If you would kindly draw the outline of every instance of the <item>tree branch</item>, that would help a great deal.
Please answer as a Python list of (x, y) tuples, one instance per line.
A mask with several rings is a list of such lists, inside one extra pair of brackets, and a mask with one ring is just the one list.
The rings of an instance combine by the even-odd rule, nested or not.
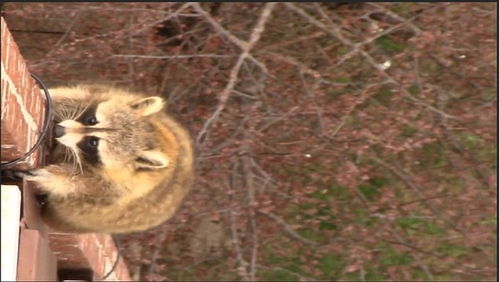
[[(238, 39), (235, 41), (243, 51), (240, 55), (236, 63), (233, 67), (230, 73), (228, 82), (219, 97), (219, 102), (215, 111), (208, 119), (199, 133), (196, 139), (196, 144), (199, 146), (205, 139), (209, 128), (216, 122), (224, 108), (237, 81), (239, 72), (243, 62), (250, 56), (250, 51), (259, 40), (264, 30), (265, 25), (271, 14), (274, 8), (276, 3), (267, 3), (264, 7), (256, 26), (255, 26), (248, 42), (245, 42)], [(212, 24), (211, 17), (203, 10), (202, 10), (198, 3), (193, 3), (193, 7), (209, 20)], [(213, 25), (220, 29), (224, 29), (218, 25)]]

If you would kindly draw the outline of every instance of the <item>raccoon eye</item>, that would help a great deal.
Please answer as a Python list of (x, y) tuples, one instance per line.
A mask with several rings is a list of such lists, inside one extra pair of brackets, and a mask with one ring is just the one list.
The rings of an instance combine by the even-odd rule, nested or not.
[(98, 146), (99, 142), (99, 138), (95, 137), (90, 137), (92, 138), (88, 138), (88, 145), (94, 148), (96, 148)]
[(102, 163), (101, 159), (100, 158), (98, 146), (99, 144), (99, 138), (95, 136), (88, 136), (88, 135), (83, 137), (83, 139), (76, 144), (83, 157), (85, 161), (92, 165), (97, 166), (101, 165)]
[(98, 105), (97, 103), (92, 103), (88, 106), (87, 106), (83, 113), (81, 113), (79, 117), (75, 120), (85, 125), (94, 125), (98, 123), (99, 122), (96, 117), (96, 112)]
[(94, 116), (87, 118), (84, 122), (85, 125), (94, 125), (98, 123), (98, 122), (95, 116)]

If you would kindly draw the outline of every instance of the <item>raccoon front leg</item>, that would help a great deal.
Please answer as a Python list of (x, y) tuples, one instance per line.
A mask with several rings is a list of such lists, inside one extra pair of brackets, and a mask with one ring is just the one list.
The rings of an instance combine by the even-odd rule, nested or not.
[(50, 165), (43, 168), (30, 171), (30, 173), (24, 176), (26, 180), (34, 182), (39, 189), (50, 194), (60, 196), (66, 196), (73, 193), (77, 193), (86, 189), (85, 180), (80, 175), (74, 174), (74, 169), (59, 165)]

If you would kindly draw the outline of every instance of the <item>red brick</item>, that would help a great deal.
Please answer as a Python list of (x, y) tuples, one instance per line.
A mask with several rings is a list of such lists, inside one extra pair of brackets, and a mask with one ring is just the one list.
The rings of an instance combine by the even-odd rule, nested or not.
[(3, 37), (0, 38), (5, 38), (5, 40), (2, 40), (2, 54), (1, 58), (2, 62), (6, 62), (8, 59), (8, 55), (10, 52), (9, 45), (7, 43), (7, 39), (9, 36), (7, 32), (3, 32), (6, 34), (1, 36)]
[[(1, 60), (4, 61), (5, 61), (7, 54), (7, 45), (5, 44), (1, 44)], [(2, 23), (2, 25), (2, 38), (4, 37), (3, 33), (4, 27)]]
[[(38, 99), (30, 99), (29, 94), (28, 94), (26, 99), (24, 100), (25, 106), (26, 109), (29, 114), (33, 117), (34, 117), (34, 113), (36, 113), (34, 109), (33, 108), (33, 104), (35, 104), (37, 100)], [(32, 92), (26, 91), (24, 92), (26, 93), (30, 93)]]
[(6, 86), (7, 84), (5, 78), (2, 77), (1, 82), (1, 92), (2, 106), (2, 110), (5, 104), (6, 106), (4, 99), (8, 98), (7, 97), (8, 92), (6, 90)]
[(12, 96), (10, 86), (7, 82), (6, 79), (8, 78), (3, 78), (5, 81), (5, 90), (6, 96)]
[[(14, 147), (13, 149), (5, 150), (5, 152), (2, 152), (2, 158), (4, 158), (7, 160), (15, 159), (21, 155), (22, 155), (22, 152), (16, 151), (18, 150)], [(14, 138), (7, 133), (6, 134), (2, 134), (2, 139), (1, 137), (2, 144), (6, 144), (10, 145), (8, 142), (8, 141), (13, 139)]]
[(35, 197), (36, 190), (32, 182), (23, 181), (22, 197), (23, 201), (23, 217), (26, 224), (28, 228), (33, 229), (39, 230), (42, 234), (46, 234), (47, 230), (46, 226), (43, 222), (40, 215), (40, 210)]
[[(21, 154), (30, 149), (39, 138), (38, 133), (29, 128), (22, 113), (21, 107), (25, 107), (40, 129), (43, 127), (45, 112), (45, 101), (36, 82), (33, 81), (16, 44), (7, 29), (4, 19), (1, 20), (2, 30), (2, 54), (1, 58), (6, 74), (17, 88), (22, 101), (18, 103), (12, 93), (16, 90), (4, 80), (8, 77), (2, 77), (2, 98), (6, 99), (6, 108), (1, 111), (8, 114), (2, 119), (2, 141), (9, 139), (16, 147), (10, 150), (2, 150), (2, 161), (6, 155), (13, 160), (13, 153)], [(56, 253), (57, 260), (60, 267), (75, 268), (92, 268), (98, 280), (109, 271), (117, 256), (117, 250), (110, 236), (102, 234), (92, 234), (78, 235), (59, 233), (50, 233), (48, 236), (50, 248)], [(27, 227), (39, 231), (39, 238), (43, 238), (47, 232), (47, 228), (40, 218), (40, 212), (34, 196), (34, 188), (31, 183), (23, 182), (23, 214)], [(37, 150), (33, 156), (26, 162), (15, 166), (19, 168), (32, 168), (40, 165), (43, 158), (42, 150)], [(111, 277), (115, 277), (119, 280), (130, 280), (129, 274), (124, 261), (120, 260), (118, 267)], [(19, 269), (29, 267), (21, 263)], [(20, 262), (27, 257), (23, 257)]]
[(9, 56), (7, 57), (6, 66), (6, 70), (14, 84), (16, 84), (17, 76), (16, 74), (15, 76), (16, 68), (16, 63), (18, 59), (18, 55), (13, 47), (14, 47), (14, 42), (13, 42), (11, 37), (10, 36), (6, 39), (8, 39)]
[[(33, 104), (32, 109), (34, 116), (33, 115), (34, 118), (37, 122), (37, 124), (41, 124), (43, 126), (46, 121), (45, 120), (45, 110), (39, 110), (41, 109), (45, 109), (46, 107), (45, 108), (46, 101), (37, 99), (38, 100), (33, 100)], [(37, 112), (36, 109), (39, 109)]]
[(8, 85), (4, 79), (2, 79), (2, 94), (1, 99), (2, 99), (1, 103), (2, 107), (1, 112), (2, 110), (2, 117), (6, 117), (9, 112), (9, 108), (7, 106), (10, 102), (8, 101), (12, 100), (12, 96), (10, 92), (8, 90), (9, 86)]
[(22, 267), (18, 267), (17, 278), (18, 281), (56, 281), (57, 277), (57, 266), (55, 257), (52, 253), (48, 245), (46, 238), (43, 238), (38, 230), (23, 229), (20, 234), (19, 263)]
[[(41, 128), (43, 120), (38, 117), (44, 116), (44, 112), (40, 114), (39, 111), (45, 112), (43, 107), (37, 106), (36, 100), (44, 101), (39, 93), (39, 89), (34, 84), (25, 63), (25, 61), (19, 53), (19, 49), (6, 27), (4, 19), (2, 17), (2, 51), (2, 61), (5, 71), (2, 86), (2, 97), (9, 101), (4, 101), (2, 111), (4, 113), (2, 121), (2, 134), (5, 135), (4, 142), (8, 137), (14, 138), (11, 143), (18, 147), (10, 150), (14, 151), (7, 154), (6, 149), (2, 149), (2, 160), (8, 160), (4, 157), (16, 158), (21, 156), (13, 156), (15, 152), (24, 154), (39, 138), (33, 134), (38, 134), (38, 130), (28, 127), (22, 112), (26, 111), (30, 113), (31, 117), (38, 125)], [(39, 158), (40, 153), (36, 152), (28, 161), (23, 164), (16, 165), (17, 168), (32, 168), (31, 166), (39, 162), (35, 157)], [(8, 84), (9, 79), (16, 87)], [(12, 97), (14, 91), (19, 97)], [(21, 97), (20, 101), (17, 100)]]
[[(94, 272), (94, 280), (100, 280), (108, 272), (114, 263), (117, 255), (117, 250), (111, 237), (105, 234), (79, 234), (81, 235), (58, 233), (49, 233), (50, 244), (57, 254), (59, 262), (66, 267), (90, 267)], [(120, 258), (120, 262), (111, 277), (116, 277), (121, 281), (131, 280), (125, 263)]]
[[(38, 99), (37, 98), (35, 103), (34, 101), (34, 111), (37, 112), (44, 112), (44, 108), (45, 100), (42, 101), (40, 97)], [(33, 99), (31, 100), (36, 100), (34, 99)]]

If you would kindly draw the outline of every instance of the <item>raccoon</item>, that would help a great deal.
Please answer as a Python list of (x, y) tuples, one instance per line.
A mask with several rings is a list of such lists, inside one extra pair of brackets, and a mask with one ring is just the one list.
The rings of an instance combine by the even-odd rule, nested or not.
[(32, 171), (25, 177), (29, 181), (33, 181), (46, 198), (41, 210), (42, 217), (49, 226), (57, 231), (77, 233), (123, 233), (141, 231), (157, 226), (171, 217), (180, 205), (193, 184), (193, 152), (190, 136), (183, 127), (163, 111), (164, 101), (158, 96), (147, 97), (121, 89), (100, 85), (78, 85), (80, 86), (55, 88), (50, 90), (54, 106), (54, 128), (53, 133), (57, 146), (53, 149), (47, 166)]

